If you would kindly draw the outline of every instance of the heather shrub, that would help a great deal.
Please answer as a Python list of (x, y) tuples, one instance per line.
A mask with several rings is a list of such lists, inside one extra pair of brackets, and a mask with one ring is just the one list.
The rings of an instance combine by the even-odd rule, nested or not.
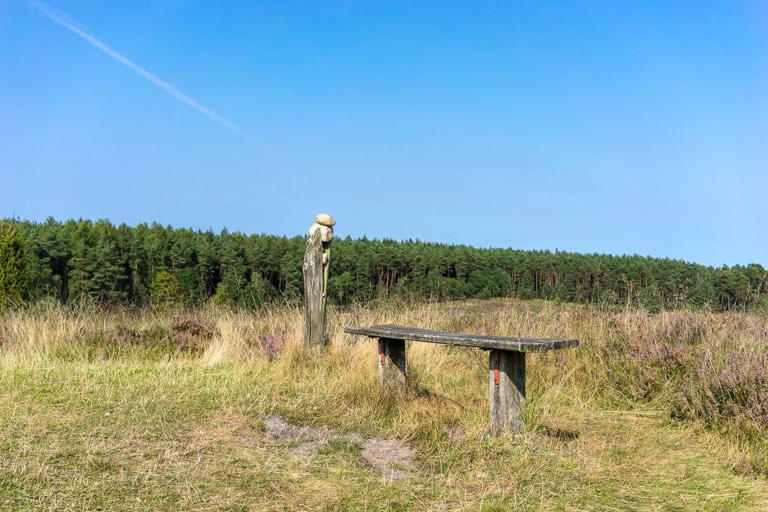
[(709, 426), (723, 429), (740, 431), (749, 434), (757, 434), (761, 437), (768, 435), (768, 355), (763, 354), (731, 352), (725, 360), (719, 363), (710, 356), (703, 357), (695, 376), (684, 389), (675, 410), (677, 415), (698, 418), (704, 421)]
[(105, 331), (102, 336), (103, 340), (109, 343), (120, 344), (136, 344), (142, 342), (142, 335), (138, 330), (124, 325), (118, 325), (117, 327)]
[(675, 383), (694, 372), (697, 364), (697, 356), (695, 346), (682, 342), (659, 342), (645, 343), (639, 336), (616, 340), (603, 348), (603, 359), (610, 362), (605, 369), (605, 377), (610, 385), (622, 395), (633, 400), (653, 400), (666, 390), (675, 387)]
[(173, 344), (180, 349), (197, 352), (202, 351), (207, 343), (212, 339), (216, 332), (215, 326), (210, 323), (189, 318), (175, 318), (171, 326), (170, 339)]
[(258, 350), (263, 354), (272, 358), (273, 358), (281, 354), (285, 349), (288, 343), (287, 337), (283, 335), (276, 335), (260, 335), (253, 338), (249, 341), (249, 346)]
[(768, 342), (768, 325), (765, 318), (753, 315), (680, 312), (666, 312), (655, 315), (639, 312), (626, 311), (607, 318), (608, 341), (600, 345), (601, 361), (606, 362), (602, 378), (622, 396), (637, 401), (652, 401), (663, 397), (671, 405), (669, 411), (673, 418), (701, 420), (708, 427), (741, 435), (765, 444), (768, 433), (768, 355), (765, 350)]
[(604, 377), (610, 385), (622, 395), (633, 400), (653, 400), (667, 390), (674, 391), (679, 381), (694, 373), (698, 367), (698, 346), (703, 338), (704, 328), (696, 315), (676, 313), (672, 314), (652, 315), (641, 312), (625, 312), (610, 316), (607, 323), (609, 330), (609, 340), (601, 346), (601, 360), (606, 362)]

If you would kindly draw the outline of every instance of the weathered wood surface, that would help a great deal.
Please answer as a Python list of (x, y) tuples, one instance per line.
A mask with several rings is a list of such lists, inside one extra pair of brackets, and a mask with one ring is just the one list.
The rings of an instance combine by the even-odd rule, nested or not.
[(497, 437), (507, 431), (518, 433), (524, 429), (525, 396), (525, 352), (491, 350), (489, 357), (490, 417), (490, 434)]
[(326, 325), (325, 268), (323, 260), (324, 244), (321, 239), (320, 231), (314, 231), (307, 239), (306, 248), (303, 265), (305, 305), (304, 343), (308, 351), (314, 351), (326, 344)]
[(378, 365), (378, 380), (381, 391), (385, 393), (402, 393), (406, 391), (407, 384), (405, 340), (381, 338), (378, 343), (379, 358)]
[(490, 336), (452, 333), (395, 325), (377, 325), (370, 327), (364, 327), (346, 326), (343, 330), (347, 333), (379, 338), (406, 340), (452, 345), (473, 347), (485, 349), (518, 352), (542, 352), (577, 347), (580, 341), (574, 339), (548, 339)]
[(379, 355), (378, 376), (381, 390), (386, 393), (404, 392), (407, 385), (405, 347), (406, 340), (472, 347), (490, 350), (489, 360), (490, 414), (490, 434), (497, 437), (508, 431), (518, 433), (523, 431), (525, 425), (526, 375), (525, 352), (541, 352), (575, 347), (579, 344), (578, 340), (561, 338), (549, 339), (491, 336), (452, 333), (395, 325), (378, 325), (371, 327), (361, 327), (347, 326), (343, 329), (346, 333), (378, 338)]

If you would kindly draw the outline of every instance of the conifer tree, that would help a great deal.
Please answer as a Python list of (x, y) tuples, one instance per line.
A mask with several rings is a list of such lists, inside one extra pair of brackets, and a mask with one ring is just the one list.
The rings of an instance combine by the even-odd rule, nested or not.
[(0, 309), (19, 304), (26, 294), (26, 262), (20, 237), (12, 224), (4, 221), (0, 221)]
[(159, 308), (168, 308), (184, 304), (184, 296), (182, 286), (177, 276), (167, 271), (161, 271), (156, 274), (152, 284), (152, 295), (151, 297), (152, 305)]
[[(560, 251), (528, 251), (513, 249), (487, 249), (404, 240), (352, 239), (348, 237), (334, 241), (334, 256), (330, 271), (329, 298), (341, 304), (394, 296), (435, 300), (505, 297), (592, 303), (607, 307), (623, 304), (642, 306), (650, 310), (685, 307), (707, 307), (717, 310), (741, 310), (765, 308), (768, 303), (768, 270), (759, 264), (712, 267), (676, 260), (629, 255), (579, 254)], [(62, 223), (50, 218), (43, 223), (10, 221), (23, 250), (22, 299), (55, 298), (64, 302), (86, 298), (110, 304), (144, 304), (152, 301), (152, 282), (159, 272), (168, 272), (178, 280), (186, 304), (201, 304), (217, 294), (215, 301), (246, 307), (258, 307), (266, 301), (302, 299), (302, 259), (305, 243), (304, 236), (291, 237), (177, 229), (155, 223), (116, 227), (107, 221), (71, 220)], [(11, 265), (15, 257), (5, 257), (2, 265)]]

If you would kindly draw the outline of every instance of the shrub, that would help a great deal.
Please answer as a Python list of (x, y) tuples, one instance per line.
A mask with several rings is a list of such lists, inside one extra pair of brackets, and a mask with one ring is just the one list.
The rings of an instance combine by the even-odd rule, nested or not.
[(685, 389), (682, 398), (676, 409), (678, 415), (698, 417), (711, 427), (725, 428), (732, 424), (742, 431), (756, 433), (762, 436), (768, 435), (768, 355), (732, 352), (720, 365), (710, 357), (703, 358), (696, 374), (698, 378), (695, 384)]

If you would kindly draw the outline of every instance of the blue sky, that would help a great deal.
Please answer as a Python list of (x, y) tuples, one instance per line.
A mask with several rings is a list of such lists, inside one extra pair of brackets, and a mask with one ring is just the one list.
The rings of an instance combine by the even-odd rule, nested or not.
[(56, 1), (49, 4), (104, 44), (247, 134), (246, 138), (180, 100), (45, 15), (34, 4), (19, 0), (0, 2), (0, 216), (30, 219), (107, 218), (116, 223), (158, 222), (181, 227), (293, 235), (305, 232), (317, 212), (326, 211), (337, 217), (337, 235), (402, 238), (471, 245), (671, 257), (715, 265), (768, 261), (768, 4), (762, 1), (603, 1), (432, 2)]

